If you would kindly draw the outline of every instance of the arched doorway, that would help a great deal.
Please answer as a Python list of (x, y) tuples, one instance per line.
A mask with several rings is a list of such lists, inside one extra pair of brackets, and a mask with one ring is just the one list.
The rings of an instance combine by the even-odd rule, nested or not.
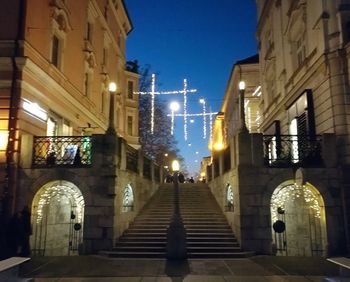
[(32, 207), (32, 212), (33, 234), (31, 238), (32, 255), (58, 256), (78, 254), (78, 246), (82, 243), (83, 235), (84, 204), (84, 199), (80, 190), (71, 182), (60, 180), (56, 180), (48, 183), (41, 187), (34, 197)]
[(272, 236), (275, 249), (277, 255), (292, 256), (325, 256), (327, 243), (326, 240), (326, 226), (324, 202), (322, 197), (318, 190), (308, 182), (303, 185), (296, 185), (293, 181), (287, 181), (278, 186), (274, 191), (271, 198), (271, 209), (272, 231)]

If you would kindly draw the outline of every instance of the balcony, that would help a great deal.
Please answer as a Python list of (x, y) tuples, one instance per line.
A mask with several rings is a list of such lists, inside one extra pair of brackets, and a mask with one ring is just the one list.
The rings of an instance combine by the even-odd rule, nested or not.
[(33, 152), (32, 167), (35, 168), (62, 167), (84, 167), (92, 165), (92, 144), (90, 136), (34, 136), (33, 145)]
[(323, 167), (322, 148), (322, 140), (321, 136), (293, 135), (263, 135), (264, 153), (264, 161), (266, 166), (273, 167), (291, 167), (295, 166), (312, 167)]

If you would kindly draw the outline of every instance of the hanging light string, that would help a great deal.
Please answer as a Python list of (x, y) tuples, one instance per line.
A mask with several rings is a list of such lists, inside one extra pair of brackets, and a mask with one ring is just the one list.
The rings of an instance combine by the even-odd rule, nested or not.
[(175, 134), (174, 133), (174, 111), (172, 111), (171, 118), (171, 135)]
[[(203, 116), (203, 113), (191, 114), (187, 113), (187, 117), (199, 117)], [(204, 114), (207, 116), (214, 115), (218, 114), (218, 112), (211, 112), (209, 113), (209, 112)], [(185, 115), (183, 114), (174, 114), (175, 117), (182, 117)], [(167, 116), (171, 116), (171, 114), (167, 114)]]
[(151, 93), (151, 134), (155, 133), (154, 132), (154, 114), (155, 108), (154, 110), (155, 98), (155, 74), (152, 74), (152, 78)]
[(213, 124), (213, 120), (212, 116), (213, 112), (212, 114), (211, 109), (210, 107), (209, 122), (210, 138), (210, 144), (212, 144), (212, 132), (213, 130), (212, 131)]
[(183, 113), (184, 117), (184, 140), (187, 141), (188, 134), (187, 129), (187, 79), (184, 79), (184, 88), (183, 92), (184, 104), (184, 115)]
[(176, 91), (166, 91), (156, 92), (155, 89), (155, 84), (156, 79), (155, 74), (152, 74), (151, 88), (151, 92), (133, 92), (133, 94), (140, 95), (151, 95), (151, 134), (155, 133), (154, 132), (154, 125), (155, 99), (155, 95), (166, 95), (183, 94), (184, 96), (184, 119), (186, 126), (184, 126), (184, 132), (185, 140), (187, 140), (187, 115), (186, 117), (187, 109), (186, 110), (187, 102), (187, 93), (193, 93), (197, 92), (197, 89), (187, 89), (187, 81), (185, 78), (184, 83), (184, 90)]
[(202, 101), (203, 107), (203, 139), (206, 139), (206, 103), (204, 99), (202, 99), (203, 103)]

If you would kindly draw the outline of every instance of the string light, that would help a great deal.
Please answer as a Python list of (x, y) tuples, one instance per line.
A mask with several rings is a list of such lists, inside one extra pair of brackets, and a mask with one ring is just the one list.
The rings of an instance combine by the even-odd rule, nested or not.
[(151, 92), (133, 92), (133, 94), (140, 95), (151, 95), (151, 134), (155, 133), (154, 132), (154, 122), (155, 102), (155, 95), (166, 95), (183, 94), (184, 96), (184, 132), (185, 140), (187, 140), (187, 93), (193, 93), (197, 92), (197, 89), (187, 89), (187, 81), (188, 80), (184, 79), (184, 89), (179, 91), (164, 91), (158, 92), (160, 91), (155, 91), (155, 74), (152, 74), (151, 88)]
[(285, 210), (287, 202), (294, 202), (298, 198), (303, 199), (309, 208), (314, 211), (315, 218), (321, 218), (321, 209), (319, 201), (317, 195), (312, 191), (308, 185), (302, 185), (292, 184), (281, 188), (274, 192), (271, 198), (271, 213), (272, 221), (275, 222), (278, 218), (278, 210), (280, 209)]
[(155, 96), (155, 74), (152, 74), (152, 78), (151, 93), (151, 134), (155, 133), (154, 132), (154, 112)]
[(184, 79), (184, 88), (183, 92), (184, 102), (184, 140), (187, 141), (188, 134), (187, 129), (187, 79)]
[(205, 98), (201, 98), (199, 101), (202, 105), (203, 103), (203, 139), (206, 139), (206, 103), (204, 99)]
[[(191, 114), (187, 113), (187, 117), (194, 117), (203, 116), (203, 113)], [(208, 113), (205, 113), (206, 116), (215, 115), (219, 113), (217, 112), (212, 112)], [(174, 114), (175, 117), (183, 117), (183, 114)], [(171, 114), (166, 115), (169, 116), (171, 116)]]

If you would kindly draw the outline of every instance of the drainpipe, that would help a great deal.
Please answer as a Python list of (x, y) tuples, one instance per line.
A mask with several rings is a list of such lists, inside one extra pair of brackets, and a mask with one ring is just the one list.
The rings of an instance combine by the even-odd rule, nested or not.
[(27, 0), (19, 0), (18, 11), (18, 21), (17, 32), (14, 44), (14, 50), (11, 58), (12, 68), (12, 79), (11, 84), (9, 116), (8, 127), (8, 142), (6, 150), (6, 172), (3, 199), (3, 206), (2, 211), (5, 218), (7, 218), (14, 212), (16, 192), (18, 169), (18, 151), (15, 146), (16, 141), (19, 141), (17, 134), (18, 126), (18, 111), (20, 103), (20, 92), (17, 86), (17, 80), (19, 76), (19, 71), (16, 62), (17, 57), (21, 56), (21, 53), (19, 41), (24, 39), (25, 12), (26, 8)]

